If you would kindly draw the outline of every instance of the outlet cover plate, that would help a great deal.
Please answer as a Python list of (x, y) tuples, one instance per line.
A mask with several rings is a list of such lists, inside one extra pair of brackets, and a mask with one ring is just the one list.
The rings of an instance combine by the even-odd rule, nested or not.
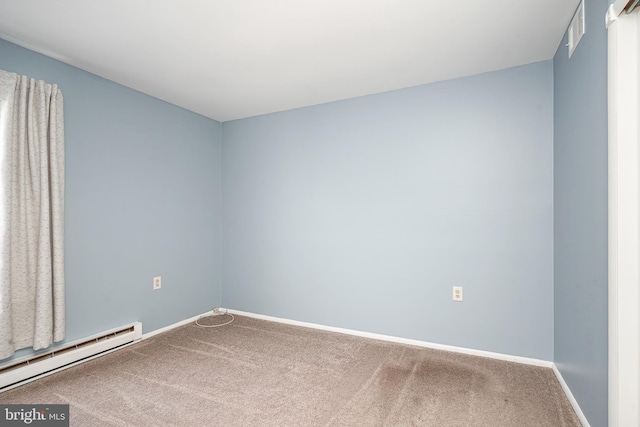
[(462, 287), (454, 286), (453, 289), (453, 300), (456, 301), (460, 302), (463, 301), (463, 289)]

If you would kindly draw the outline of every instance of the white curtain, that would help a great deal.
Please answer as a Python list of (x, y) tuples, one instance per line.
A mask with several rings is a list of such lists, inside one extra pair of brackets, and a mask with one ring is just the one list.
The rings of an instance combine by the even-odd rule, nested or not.
[(31, 347), (35, 350), (48, 347), (54, 342), (65, 338), (64, 277), (64, 257), (63, 246), (64, 224), (64, 131), (62, 94), (56, 86), (24, 76), (0, 70), (0, 360), (12, 356), (17, 349)]

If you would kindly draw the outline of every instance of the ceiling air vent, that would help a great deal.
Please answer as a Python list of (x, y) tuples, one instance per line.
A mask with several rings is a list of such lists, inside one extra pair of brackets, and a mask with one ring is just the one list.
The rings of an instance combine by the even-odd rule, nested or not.
[(579, 3), (580, 4), (572, 20), (568, 30), (568, 57), (571, 58), (578, 44), (582, 37), (585, 32), (585, 23), (584, 4), (584, 0)]

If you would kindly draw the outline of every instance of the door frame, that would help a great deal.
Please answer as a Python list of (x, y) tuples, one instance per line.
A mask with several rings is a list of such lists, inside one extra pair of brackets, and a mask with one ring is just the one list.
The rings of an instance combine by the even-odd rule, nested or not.
[(640, 170), (639, 129), (638, 118), (640, 114), (639, 102), (640, 96), (639, 72), (640, 46), (640, 12), (626, 14), (623, 10), (629, 0), (619, 0), (610, 6), (607, 16), (608, 40), (608, 91), (609, 183), (608, 210), (609, 270), (608, 274), (609, 298), (609, 427), (640, 426), (640, 290)]

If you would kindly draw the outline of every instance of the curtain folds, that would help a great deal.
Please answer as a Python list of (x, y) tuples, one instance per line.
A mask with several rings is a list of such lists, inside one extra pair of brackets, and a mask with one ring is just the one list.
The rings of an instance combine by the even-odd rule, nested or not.
[(35, 350), (48, 347), (54, 342), (64, 339), (65, 333), (64, 273), (64, 140), (63, 97), (57, 86), (27, 77), (0, 70), (0, 360), (12, 356), (17, 349), (31, 347)]

